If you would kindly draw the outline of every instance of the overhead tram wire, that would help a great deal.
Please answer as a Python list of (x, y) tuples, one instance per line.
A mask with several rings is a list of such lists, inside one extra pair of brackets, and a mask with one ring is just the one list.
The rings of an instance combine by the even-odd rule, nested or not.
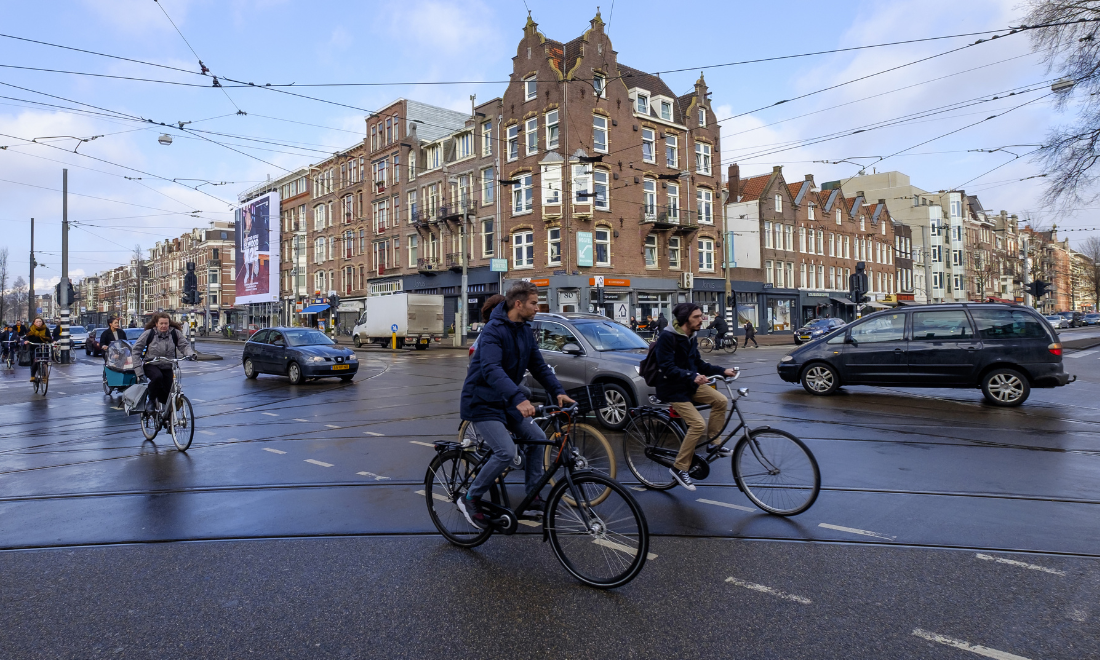
[[(192, 53), (195, 57), (202, 69), (206, 68), (198, 54), (180, 30), (159, 0), (152, 0), (157, 5)], [(236, 104), (223, 87), (222, 92), (238, 112), (243, 112), (240, 107)]]
[[(215, 220), (212, 218), (208, 218), (198, 215), (201, 213), (219, 213), (224, 211), (210, 211), (198, 210), (189, 212), (183, 211), (175, 211), (107, 198), (100, 197), (68, 191), (69, 196), (70, 195), (136, 207), (150, 210), (161, 211), (173, 215), (183, 215), (208, 220)], [(0, 179), (0, 182), (29, 187), (60, 193), (64, 191), (61, 190), (39, 185), (5, 179)]]

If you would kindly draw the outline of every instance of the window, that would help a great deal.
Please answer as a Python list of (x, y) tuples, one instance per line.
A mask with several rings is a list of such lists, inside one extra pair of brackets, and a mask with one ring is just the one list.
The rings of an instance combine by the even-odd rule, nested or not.
[(535, 332), (535, 336), (539, 349), (555, 352), (562, 352), (564, 347), (569, 344), (581, 345), (572, 333), (562, 325), (557, 323), (543, 321), (539, 323), (538, 328)]
[(552, 205), (560, 205), (562, 202), (561, 196), (562, 188), (562, 169), (560, 164), (555, 164), (551, 165), (541, 165), (542, 202), (543, 206)]
[(354, 231), (345, 231), (343, 236), (344, 248), (344, 255), (345, 259), (349, 259), (353, 257), (355, 244), (354, 235)]
[(714, 239), (704, 238), (697, 241), (699, 270), (705, 272), (714, 272)]
[(323, 229), (325, 225), (324, 223), (325, 207), (324, 205), (319, 205), (314, 208), (314, 231), (319, 231)]
[(491, 167), (481, 170), (481, 184), (482, 204), (487, 206), (495, 202), (495, 173), (494, 168)]
[(791, 225), (784, 225), (784, 242), (785, 250), (789, 251), (793, 251), (794, 247), (793, 242), (793, 231), (794, 227)]
[(817, 255), (824, 255), (824, 235), (823, 230), (819, 229), (816, 233), (817, 239)]
[(875, 317), (852, 327), (850, 331), (853, 342), (857, 344), (902, 341), (904, 337), (905, 313), (897, 313)]
[(866, 231), (865, 225), (865, 221), (866, 219), (864, 215), (860, 215), (859, 222), (860, 231), (862, 232)]
[(952, 258), (952, 266), (963, 266), (963, 254), (962, 250), (951, 250)]
[(347, 195), (342, 200), (343, 223), (346, 224), (351, 223), (353, 218), (354, 205), (353, 200), (354, 199), (352, 195)]
[(774, 199), (775, 212), (783, 212), (783, 200), (781, 194), (775, 194)]
[(933, 272), (933, 289), (944, 289), (943, 278), (943, 272)]
[(880, 223), (881, 233), (884, 237), (886, 234), (886, 222), (884, 218), (883, 221)]
[(495, 225), (493, 219), (486, 219), (481, 222), (482, 243), (483, 257), (492, 257), (495, 252)]
[(838, 209), (835, 213), (835, 222), (838, 226), (842, 225), (842, 214), (840, 210)]
[(930, 247), (930, 257), (932, 263), (942, 263), (942, 246), (936, 245)]
[(531, 268), (534, 264), (534, 233), (531, 231), (524, 231), (513, 234), (513, 259), (515, 268)]
[(593, 80), (593, 86), (594, 92), (597, 98), (606, 98), (605, 85), (605, 79), (603, 75), (595, 74)]
[(371, 147), (372, 151), (378, 148), (377, 136), (376, 125), (372, 125), (370, 131), (371, 129)]
[(828, 256), (832, 257), (836, 257), (836, 235), (830, 231), (829, 236), (829, 243)]
[(836, 268), (831, 266), (829, 269), (829, 283), (828, 288), (834, 290), (839, 288), (836, 282)]
[(493, 152), (492, 125), (492, 121), (486, 121), (481, 124), (482, 150), (482, 155), (491, 155)]
[(711, 146), (707, 144), (698, 143), (695, 145), (696, 167), (696, 172), (702, 174), (711, 175)]
[(672, 121), (672, 106), (670, 102), (661, 100), (660, 105), (660, 117), (667, 121)]
[(418, 266), (418, 236), (414, 234), (408, 236), (407, 244), (408, 246), (408, 264), (410, 268)]
[(531, 76), (524, 79), (525, 102), (533, 100), (537, 98), (537, 80), (535, 76)]
[(668, 221), (674, 223), (679, 223), (679, 188), (678, 184), (669, 183), (668, 186), (667, 196), (668, 200)]
[(656, 234), (650, 233), (645, 240), (645, 263), (647, 268), (658, 268), (658, 238)]
[(668, 240), (668, 252), (669, 268), (675, 270), (679, 270), (681, 261), (681, 239), (678, 237), (670, 237)]
[(769, 221), (764, 221), (764, 248), (773, 248), (774, 246), (772, 235), (772, 223)]
[(953, 285), (954, 291), (958, 292), (962, 292), (963, 288), (963, 284), (962, 283), (963, 279), (961, 275), (953, 275)]
[(559, 141), (559, 126), (558, 119), (559, 115), (558, 110), (555, 109), (546, 114), (546, 146), (548, 150), (557, 148)]
[(552, 228), (548, 230), (548, 265), (561, 265), (561, 228)]
[(408, 178), (410, 181), (415, 179), (417, 174), (416, 169), (416, 156), (415, 152), (410, 151), (409, 157), (408, 170)]
[(643, 115), (649, 115), (649, 99), (648, 95), (638, 93), (636, 100), (636, 113)]
[(817, 288), (825, 289), (824, 265), (817, 265)]
[(593, 116), (593, 123), (594, 132), (593, 141), (593, 148), (595, 152), (607, 153), (608, 149), (608, 122), (607, 118), (600, 116)]
[(513, 161), (519, 159), (519, 147), (518, 136), (519, 128), (518, 124), (514, 124), (507, 127), (507, 136), (508, 158), (509, 161)]
[(697, 206), (699, 217), (700, 224), (713, 224), (713, 191), (701, 188), (697, 190)]
[(970, 339), (974, 336), (969, 320), (963, 310), (951, 310), (949, 311), (923, 312), (914, 312), (912, 323), (912, 340), (931, 340), (946, 341)]
[(702, 107), (698, 108), (698, 126), (706, 126), (706, 109)]
[(773, 267), (773, 263), (770, 259), (765, 262), (765, 267), (766, 283), (774, 285)]
[(536, 116), (527, 120), (525, 125), (526, 145), (526, 155), (532, 155), (537, 153), (538, 149), (538, 120)]
[(678, 168), (678, 138), (675, 136), (667, 135), (665, 139), (666, 155), (666, 165), (670, 168)]
[(800, 267), (800, 286), (803, 288), (807, 288), (808, 284), (807, 275), (807, 267), (804, 261)]
[(815, 233), (813, 229), (811, 229), (807, 232), (808, 238), (808, 253), (813, 254), (817, 252), (816, 248), (815, 239)]
[(643, 181), (643, 209), (647, 219), (655, 218), (657, 213), (656, 204), (656, 180), (645, 178)]
[(642, 157), (644, 162), (651, 163), (655, 163), (655, 130), (644, 128), (642, 130)]
[(593, 197), (586, 196), (591, 192), (591, 180), (592, 172), (589, 165), (576, 165), (572, 166), (573, 180), (574, 204), (591, 204)]
[(950, 217), (961, 217), (961, 202), (957, 200), (952, 200), (950, 203)]
[(516, 176), (516, 182), (513, 186), (513, 215), (531, 212), (533, 209), (533, 176), (529, 173)]
[(608, 171), (596, 169), (593, 174), (595, 198), (595, 208), (599, 210), (610, 210), (609, 205), (609, 180), (610, 176)]
[(1020, 310), (990, 309), (982, 309), (972, 306), (970, 310), (981, 339), (985, 340), (1031, 338), (1048, 339), (1047, 332), (1041, 323), (1033, 314)]
[[(459, 159), (465, 158), (473, 155), (474, 151), (472, 134), (468, 132), (464, 132), (455, 138), (456, 158)], [(395, 172), (397, 171), (395, 167)]]
[(386, 144), (392, 143), (393, 139), (392, 123), (392, 119), (386, 119), (385, 126), (386, 124)]
[(813, 203), (809, 203), (807, 209), (808, 216), (808, 220), (812, 221), (815, 220), (815, 206)]
[(595, 258), (595, 264), (598, 266), (611, 266), (610, 254), (611, 230), (604, 228), (598, 228), (595, 232), (594, 244)]

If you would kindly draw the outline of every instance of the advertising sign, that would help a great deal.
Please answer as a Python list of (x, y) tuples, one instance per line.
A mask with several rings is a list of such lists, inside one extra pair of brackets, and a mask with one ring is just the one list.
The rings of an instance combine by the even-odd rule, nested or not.
[(577, 232), (577, 244), (578, 266), (583, 267), (590, 267), (594, 265), (593, 258), (593, 232)]
[(508, 272), (508, 263), (507, 259), (497, 259), (495, 258), (490, 260), (490, 272)]
[(279, 230), (280, 200), (278, 192), (272, 192), (248, 202), (237, 209), (235, 215), (235, 252), (234, 271), (236, 304), (246, 304), (266, 302), (277, 302), (279, 298)]

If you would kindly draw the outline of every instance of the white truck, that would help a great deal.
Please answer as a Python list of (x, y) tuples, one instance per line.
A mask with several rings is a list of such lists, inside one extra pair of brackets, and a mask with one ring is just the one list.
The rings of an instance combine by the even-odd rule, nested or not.
[(444, 329), (444, 299), (442, 295), (398, 293), (390, 295), (368, 297), (365, 301), (365, 308), (352, 332), (354, 345), (359, 347), (365, 344), (375, 344), (389, 347), (395, 332), (399, 346), (414, 347), (419, 350), (426, 350), (431, 343), (441, 342)]

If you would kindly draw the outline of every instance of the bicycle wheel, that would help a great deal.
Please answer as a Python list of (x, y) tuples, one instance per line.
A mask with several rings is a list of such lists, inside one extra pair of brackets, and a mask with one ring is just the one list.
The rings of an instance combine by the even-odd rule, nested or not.
[(161, 424), (159, 420), (155, 414), (142, 412), (139, 416), (139, 422), (144, 436), (146, 440), (153, 440), (159, 432)]
[(39, 379), (41, 382), (41, 394), (45, 396), (48, 390), (49, 381), (50, 363), (46, 362), (40, 365), (39, 370)]
[(752, 502), (766, 512), (783, 516), (796, 515), (805, 511), (814, 503), (820, 491), (820, 477), (818, 465), (813, 455), (803, 442), (790, 433), (774, 429), (750, 431), (748, 439), (742, 438), (735, 447), (733, 459), (733, 475), (738, 485)]
[(460, 425), (459, 428), (457, 441), (461, 444), (464, 440), (468, 439), (471, 445), (475, 446), (479, 443), (479, 438), (471, 422), (463, 420)]
[(725, 338), (723, 342), (723, 349), (727, 354), (731, 354), (737, 352), (737, 341), (733, 338)]
[(643, 413), (631, 419), (624, 431), (624, 452), (627, 465), (633, 475), (646, 487), (659, 490), (666, 490), (675, 486), (676, 482), (666, 466), (652, 460), (644, 454), (647, 448), (657, 448), (678, 451), (682, 443), (683, 434), (679, 428), (659, 414)]
[(34, 392), (35, 394), (39, 393), (40, 389), (40, 384), (41, 380), (37, 375), (34, 377), (33, 384)]
[(169, 410), (169, 431), (178, 450), (182, 452), (186, 451), (191, 445), (195, 431), (194, 426), (193, 408), (188, 398), (182, 394), (177, 394), (170, 403)]
[[(573, 473), (572, 482), (582, 500), (581, 505), (570, 504), (565, 498), (571, 489), (565, 480), (552, 490), (547, 505), (546, 524), (549, 538), (555, 554), (569, 573), (584, 583), (594, 587), (607, 588), (622, 586), (638, 575), (647, 559), (649, 542), (647, 522), (641, 509), (631, 494), (619, 483), (598, 472), (586, 471)], [(589, 499), (602, 492), (608, 493), (599, 504)]]
[(448, 541), (457, 546), (465, 548), (473, 548), (485, 542), (492, 533), (492, 529), (481, 529), (469, 523), (456, 504), (458, 498), (465, 496), (468, 486), (472, 482), (478, 466), (472, 452), (457, 450), (437, 453), (431, 462), (426, 473), (423, 491), (430, 517), (437, 529)]
[[(568, 427), (569, 438), (579, 454), (578, 461), (581, 465), (576, 465), (574, 469), (593, 470), (614, 479), (617, 472), (616, 460), (613, 449), (604, 435), (596, 428), (587, 424), (573, 424)], [(557, 447), (546, 445), (544, 455), (544, 468), (549, 471), (557, 451)], [(601, 502), (609, 495), (610, 491), (606, 490), (594, 496), (592, 503), (597, 504)], [(565, 495), (567, 502), (571, 505), (576, 505), (571, 496)], [(550, 478), (550, 486), (556, 485), (556, 478)]]
[(698, 340), (698, 347), (700, 351), (705, 353), (709, 353), (713, 350), (714, 346), (714, 341), (709, 337), (704, 337)]

